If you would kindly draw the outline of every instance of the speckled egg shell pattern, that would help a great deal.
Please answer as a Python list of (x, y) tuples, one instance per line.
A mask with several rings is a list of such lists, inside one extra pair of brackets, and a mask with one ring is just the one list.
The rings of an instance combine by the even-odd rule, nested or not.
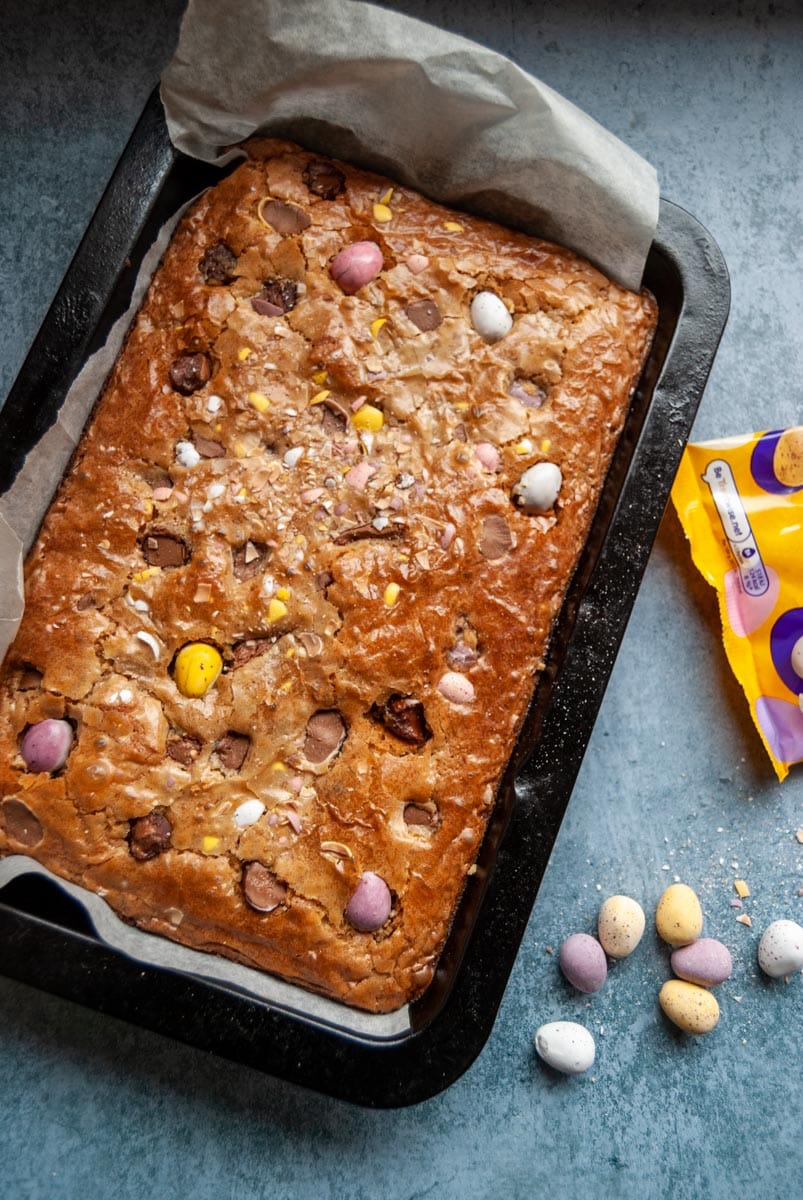
[[(656, 320), (652, 298), (627, 292), (567, 251), (435, 205), (378, 177), (318, 160), (284, 142), (251, 142), (247, 161), (201, 198), (181, 221), (26, 565), (26, 618), (5, 663), (0, 714), (0, 852), (29, 852), (59, 874), (101, 894), (125, 920), (201, 950), (219, 953), (369, 1010), (391, 1011), (429, 984), (547, 645), (549, 631), (584, 541)], [(76, 737), (65, 766), (51, 775), (26, 772), (19, 745), (27, 727), (46, 719), (71, 721)], [(563, 483), (553, 511), (537, 516), (516, 509), (511, 490), (524, 471), (542, 460), (559, 465)], [(216, 647), (224, 668), (201, 696), (182, 695), (171, 673), (177, 653), (190, 642)], [(380, 929), (361, 932), (345, 917), (350, 898), (366, 872), (379, 875), (391, 891), (391, 913)], [(329, 270), (340, 250), (362, 240), (379, 246), (383, 268), (347, 296)], [(471, 326), (470, 301), (482, 289), (498, 295), (514, 318), (510, 333), (490, 344)], [(466, 678), (465, 702), (452, 703), (438, 684), (450, 670)], [(352, 420), (363, 404), (379, 411), (360, 423)]]

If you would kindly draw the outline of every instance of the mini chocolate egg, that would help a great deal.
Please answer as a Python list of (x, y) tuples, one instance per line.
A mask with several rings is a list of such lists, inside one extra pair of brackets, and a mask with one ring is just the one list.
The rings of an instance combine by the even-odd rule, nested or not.
[(659, 900), (656, 912), (656, 926), (659, 936), (672, 947), (686, 946), (698, 939), (702, 931), (703, 923), (702, 911), (696, 893), (687, 885), (677, 882), (666, 889)]
[(675, 950), (670, 959), (673, 972), (684, 980), (705, 987), (713, 987), (727, 980), (732, 975), (733, 965), (731, 954), (723, 944), (715, 939), (703, 938), (695, 942)]
[(711, 1031), (717, 1024), (720, 1014), (719, 1006), (713, 994), (704, 988), (692, 983), (681, 980), (669, 980), (663, 986), (659, 994), (659, 1003), (664, 1013), (671, 1022), (685, 1032), (700, 1035)]
[(599, 940), (606, 954), (615, 959), (625, 958), (635, 950), (641, 939), (645, 928), (645, 914), (640, 904), (631, 898), (623, 895), (615, 895), (606, 899), (601, 907), (598, 920), (598, 934)]
[(50, 773), (60, 770), (65, 764), (73, 743), (73, 729), (67, 720), (48, 718), (28, 727), (22, 739), (20, 750), (28, 770), (35, 773)]
[(505, 336), (513, 326), (513, 318), (503, 302), (495, 293), (488, 291), (482, 291), (473, 297), (470, 307), (470, 315), (472, 324), (475, 330), (488, 342), (496, 342)]
[(354, 928), (363, 932), (371, 932), (379, 929), (387, 920), (392, 910), (392, 896), (387, 884), (383, 878), (374, 872), (367, 871), (362, 874), (345, 910), (345, 915)]
[(555, 505), (562, 486), (562, 474), (558, 466), (551, 462), (539, 462), (525, 470), (512, 489), (512, 496), (516, 505), (527, 513), (539, 515), (549, 512)]
[(781, 919), (770, 924), (761, 937), (758, 948), (758, 962), (763, 972), (772, 978), (781, 978), (792, 975), (803, 967), (803, 928), (793, 920)]
[(590, 994), (599, 990), (607, 979), (607, 964), (603, 948), (596, 939), (587, 934), (577, 933), (564, 940), (559, 950), (559, 964), (562, 972), (569, 983), (580, 991)]
[(534, 1040), (535, 1048), (541, 1059), (554, 1069), (565, 1074), (574, 1075), (587, 1071), (595, 1061), (595, 1042), (591, 1033), (582, 1026), (574, 1022), (556, 1021), (542, 1025), (536, 1032)]

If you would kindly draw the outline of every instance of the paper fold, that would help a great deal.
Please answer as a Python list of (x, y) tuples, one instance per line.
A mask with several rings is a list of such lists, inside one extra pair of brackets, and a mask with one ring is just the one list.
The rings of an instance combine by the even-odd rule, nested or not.
[(177, 53), (163, 75), (161, 92), (171, 138), (181, 151), (209, 162), (226, 162), (230, 145), (256, 133), (290, 138), (305, 146), (386, 174), (437, 200), (471, 210), (573, 248), (627, 287), (638, 289), (657, 221), (659, 194), (655, 171), (643, 159), (559, 94), (495, 52), (412, 18), (354, 0), (235, 0), (222, 6), (215, 0), (190, 0), (182, 24)]

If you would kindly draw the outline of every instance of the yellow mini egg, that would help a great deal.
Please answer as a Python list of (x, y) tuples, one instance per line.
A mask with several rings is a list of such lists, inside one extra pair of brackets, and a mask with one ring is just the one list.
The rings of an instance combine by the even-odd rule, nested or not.
[(184, 645), (177, 655), (174, 668), (174, 679), (179, 691), (188, 698), (200, 698), (207, 692), (217, 679), (221, 672), (223, 664), (220, 653), (212, 646), (206, 643), (197, 642)]
[(713, 994), (701, 986), (680, 980), (669, 980), (663, 986), (659, 994), (659, 1003), (666, 1017), (680, 1029), (688, 1033), (701, 1035), (711, 1031), (718, 1023), (720, 1012), (717, 1001)]
[(701, 907), (695, 892), (688, 885), (676, 883), (666, 889), (659, 900), (656, 912), (656, 926), (659, 936), (672, 947), (686, 946), (698, 939), (702, 931), (703, 919)]
[(615, 895), (606, 899), (601, 907), (598, 920), (598, 937), (603, 948), (610, 957), (617, 959), (625, 958), (635, 950), (641, 939), (645, 928), (645, 914), (638, 902), (624, 895)]

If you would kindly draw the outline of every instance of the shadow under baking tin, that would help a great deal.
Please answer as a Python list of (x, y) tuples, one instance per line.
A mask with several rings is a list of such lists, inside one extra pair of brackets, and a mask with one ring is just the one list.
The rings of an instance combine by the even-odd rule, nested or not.
[[(16, 876), (3, 889), (0, 904), (0, 970), (10, 976), (272, 1074), (365, 1106), (390, 1107), (414, 1103), (439, 1093), (466, 1070), (487, 1040), (573, 787), (727, 317), (729, 298), (728, 272), (716, 243), (694, 217), (662, 199), (658, 226), (643, 278), (660, 305), (657, 332), (607, 477), (590, 535), (553, 630), (546, 663), (501, 782), (473, 875), (469, 877), (432, 982), (420, 999), (392, 1014), (371, 1015), (313, 995), (298, 987), (126, 927), (125, 954), (108, 944), (120, 922), (101, 899), (60, 881), (20, 856), (6, 860), (5, 872)], [(140, 262), (162, 225), (189, 197), (220, 179), (224, 170), (179, 155), (168, 139), (158, 94), (153, 92), (0, 415), (0, 491), (10, 487), (27, 453), (54, 421), (65, 394), (87, 357), (102, 346), (114, 321), (127, 310)], [(154, 964), (154, 942), (182, 969)]]

